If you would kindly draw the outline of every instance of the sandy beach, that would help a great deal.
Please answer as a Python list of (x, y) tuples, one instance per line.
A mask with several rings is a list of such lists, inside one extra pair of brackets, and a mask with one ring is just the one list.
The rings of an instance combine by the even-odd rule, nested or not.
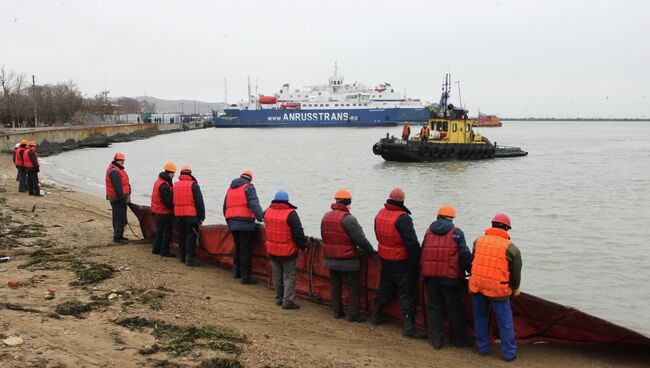
[[(127, 245), (112, 245), (110, 207), (104, 199), (57, 185), (44, 187), (45, 197), (35, 198), (18, 192), (10, 156), (3, 154), (0, 158), (0, 254), (10, 256), (11, 260), (0, 265), (0, 339), (11, 340), (15, 347), (0, 342), (0, 366), (5, 367), (279, 367), (392, 367), (473, 366), (495, 367), (509, 365), (501, 360), (499, 345), (493, 346), (489, 356), (481, 357), (472, 349), (458, 349), (450, 347), (435, 352), (426, 342), (403, 339), (399, 325), (374, 327), (367, 323), (355, 324), (332, 319), (329, 308), (299, 299), (302, 309), (286, 312), (275, 305), (272, 290), (262, 285), (245, 286), (233, 281), (229, 271), (206, 264), (192, 268), (185, 267), (177, 259), (154, 257), (151, 253), (151, 245), (136, 239), (141, 236), (136, 218), (129, 214), (132, 231), (127, 227), (125, 235), (133, 240)], [(522, 346), (514, 365), (524, 367), (569, 366), (573, 367), (646, 366), (650, 355), (631, 349), (603, 346), (566, 346), (539, 344)], [(7, 284), (12, 280), (21, 282), (16, 288)]]

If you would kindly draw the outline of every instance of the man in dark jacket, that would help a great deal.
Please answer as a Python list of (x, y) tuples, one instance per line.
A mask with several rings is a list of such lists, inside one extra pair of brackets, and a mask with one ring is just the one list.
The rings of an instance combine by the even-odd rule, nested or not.
[(188, 166), (182, 166), (179, 179), (173, 186), (173, 199), (174, 215), (178, 224), (180, 229), (179, 240), (179, 260), (189, 266), (194, 266), (194, 260), (195, 248), (198, 236), (199, 226), (205, 219), (205, 209), (202, 194), (198, 182), (192, 174), (192, 169)]
[(24, 164), (24, 158), (23, 153), (28, 147), (28, 140), (21, 140), (18, 148), (16, 149), (14, 162), (18, 172), (19, 192), (27, 192), (27, 182), (25, 169)]
[(359, 254), (373, 254), (374, 250), (365, 235), (361, 226), (349, 210), (353, 199), (350, 192), (344, 189), (339, 189), (334, 196), (335, 203), (331, 205), (331, 210), (324, 215), (321, 222), (321, 235), (324, 245), (324, 266), (330, 269), (330, 275), (332, 306), (334, 318), (338, 319), (344, 316), (342, 300), (342, 285), (345, 278), (349, 291), (347, 320), (351, 322), (365, 322), (365, 318), (359, 314), (360, 276), (360, 263)]
[(106, 193), (106, 199), (110, 202), (112, 210), (113, 238), (113, 242), (124, 244), (128, 243), (128, 239), (123, 236), (124, 230), (127, 223), (127, 205), (130, 201), (131, 188), (128, 175), (124, 167), (125, 159), (124, 153), (118, 152), (114, 156), (114, 160), (110, 163), (105, 175)]
[(173, 257), (169, 250), (169, 246), (172, 234), (174, 217), (173, 212), (173, 185), (172, 180), (176, 171), (176, 166), (170, 162), (164, 165), (164, 171), (159, 174), (157, 179), (154, 184), (151, 199), (151, 207), (156, 223), (156, 237), (153, 244), (152, 253), (159, 254), (163, 257)]
[(471, 271), (472, 254), (467, 246), (463, 231), (453, 225), (453, 220), (456, 216), (456, 210), (451, 205), (443, 205), (438, 211), (437, 218), (426, 231), (423, 242), (420, 269), (420, 275), (423, 279), (426, 291), (426, 303), (428, 316), (427, 323), (430, 344), (436, 349), (441, 349), (443, 345), (444, 329), (444, 315), (446, 311), (449, 320), (451, 341), (457, 347), (466, 347), (471, 346), (471, 341), (466, 331), (464, 297), (466, 288), (465, 283), (465, 275)]
[(386, 322), (381, 316), (381, 309), (393, 296), (395, 288), (399, 289), (398, 294), (401, 310), (404, 317), (404, 336), (417, 339), (426, 338), (426, 334), (419, 332), (415, 326), (415, 320), (417, 296), (417, 283), (420, 255), (420, 246), (408, 208), (404, 206), (405, 193), (399, 188), (395, 188), (391, 192), (382, 210), (379, 211), (375, 219), (375, 231), (378, 242), (378, 253), (381, 264), (380, 282), (373, 308), (373, 324), (378, 325)]
[(307, 242), (300, 219), (296, 211), (297, 207), (291, 204), (287, 192), (280, 190), (276, 194), (270, 206), (264, 211), (265, 233), (265, 244), (267, 253), (270, 258), (272, 266), (273, 281), (276, 293), (276, 304), (287, 310), (300, 309), (299, 305), (294, 302), (296, 278), (296, 260), (299, 249), (303, 251), (307, 249)]
[(36, 144), (34, 141), (30, 141), (27, 149), (23, 151), (23, 163), (27, 177), (27, 183), (29, 195), (36, 196), (41, 196), (40, 191), (38, 175), (38, 172), (40, 172), (40, 166), (37, 152), (36, 151)]
[(228, 189), (224, 200), (223, 211), (229, 230), (234, 238), (236, 250), (234, 255), (233, 278), (241, 278), (241, 284), (253, 284), (257, 282), (251, 278), (252, 243), (256, 227), (255, 220), (263, 222), (263, 211), (259, 203), (255, 188), (252, 183), (253, 175), (251, 171), (245, 170), (239, 177), (234, 179)]

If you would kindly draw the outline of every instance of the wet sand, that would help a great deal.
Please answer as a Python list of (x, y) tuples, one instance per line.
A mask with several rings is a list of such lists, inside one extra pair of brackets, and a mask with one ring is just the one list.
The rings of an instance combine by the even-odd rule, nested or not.
[[(329, 308), (298, 299), (303, 309), (286, 312), (275, 305), (272, 291), (263, 285), (243, 286), (231, 279), (230, 272), (207, 264), (190, 269), (174, 259), (152, 256), (149, 243), (134, 241), (127, 245), (111, 244), (110, 206), (105, 199), (60, 187), (43, 187), (47, 194), (41, 199), (18, 194), (11, 157), (3, 154), (0, 158), (0, 254), (12, 256), (12, 261), (0, 265), (0, 338), (19, 336), (23, 344), (11, 347), (0, 342), (0, 366), (5, 367), (192, 367), (213, 358), (208, 366), (237, 366), (237, 362), (247, 367), (357, 367), (508, 366), (500, 358), (498, 345), (493, 346), (489, 356), (481, 357), (472, 349), (445, 348), (436, 352), (424, 342), (402, 338), (399, 325), (373, 327), (369, 324), (353, 324), (331, 318)], [(650, 359), (650, 353), (616, 347), (544, 345), (521, 346), (515, 365), (525, 367), (569, 366), (574, 367), (644, 367)], [(210, 325), (231, 330), (234, 343), (198, 348), (207, 339), (201, 336), (188, 347), (173, 343), (181, 337), (154, 332), (153, 328), (131, 329), (115, 323), (132, 317), (141, 317), (165, 326)], [(80, 318), (63, 314), (62, 303), (78, 301), (91, 310), (79, 313)], [(83, 271), (96, 270), (99, 265), (106, 265), (114, 271), (107, 279)], [(127, 227), (125, 235), (133, 240), (140, 235), (136, 219), (130, 214), (131, 226), (136, 235)], [(20, 280), (23, 284), (15, 289), (7, 285), (8, 280)]]

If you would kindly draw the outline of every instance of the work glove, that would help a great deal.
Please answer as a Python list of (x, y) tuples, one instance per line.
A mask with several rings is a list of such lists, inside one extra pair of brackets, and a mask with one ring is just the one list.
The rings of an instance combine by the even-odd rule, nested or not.
[(519, 296), (521, 292), (520, 293), (520, 289), (516, 289), (513, 293), (514, 298), (515, 297), (518, 297)]

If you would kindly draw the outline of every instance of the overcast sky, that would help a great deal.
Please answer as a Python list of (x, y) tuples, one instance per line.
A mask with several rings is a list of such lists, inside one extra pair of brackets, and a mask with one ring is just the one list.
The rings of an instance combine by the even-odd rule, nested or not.
[[(145, 94), (161, 98), (222, 101), (224, 97), (224, 78), (227, 78), (229, 103), (245, 98), (247, 76), (258, 83), (260, 94), (274, 94), (285, 81), (295, 87), (326, 83), (336, 60), (347, 83), (356, 81), (371, 85), (388, 81), (411, 97), (437, 102), (444, 73), (451, 72), (454, 81), (459, 80), (464, 104), (474, 113), (478, 110), (505, 116), (604, 117), (650, 117), (650, 1), (557, 1), (495, 0), (467, 1), (359, 1), (349, 0), (305, 1), (120, 1), (51, 1), (1, 0), (0, 5), (0, 66), (30, 75), (35, 74), (38, 84), (74, 80), (85, 94), (93, 95), (107, 87), (112, 96), (136, 96)], [(455, 83), (453, 96), (458, 104), (458, 91)]]

